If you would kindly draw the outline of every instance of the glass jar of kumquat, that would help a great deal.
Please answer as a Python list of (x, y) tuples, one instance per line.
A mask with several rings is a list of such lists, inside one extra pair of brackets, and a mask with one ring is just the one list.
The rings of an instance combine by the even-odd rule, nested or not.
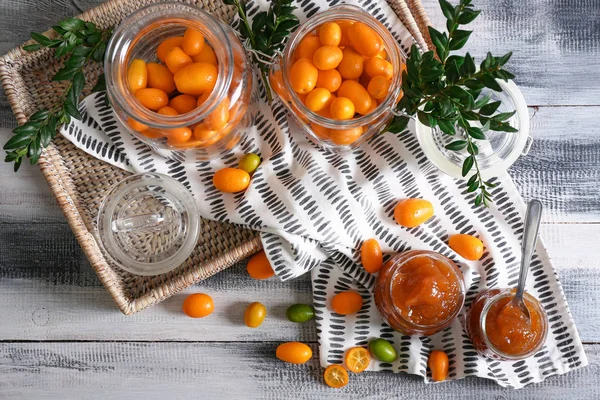
[(515, 289), (489, 289), (479, 294), (473, 303), (467, 315), (467, 331), (475, 347), (479, 353), (490, 358), (502, 360), (518, 360), (528, 358), (540, 350), (544, 343), (548, 332), (548, 317), (539, 301), (528, 293), (524, 293), (523, 299), (530, 314), (529, 322), (524, 315), (522, 310), (509, 304), (515, 294)]
[(465, 298), (465, 287), (463, 275), (454, 262), (441, 254), (431, 251), (420, 251), (414, 250), (397, 254), (388, 261), (379, 272), (374, 293), (375, 302), (382, 316), (393, 329), (408, 335), (431, 335), (449, 326), (461, 311)]
[(397, 103), (401, 95), (401, 71), (405, 62), (405, 58), (392, 35), (380, 22), (358, 7), (349, 5), (338, 5), (310, 18), (297, 29), (287, 43), (279, 63), (274, 64), (270, 73), (271, 85), (294, 117), (312, 140), (323, 147), (342, 151), (356, 147), (383, 129), (393, 116), (390, 111)]
[(231, 28), (202, 10), (189, 4), (168, 2), (150, 5), (135, 12), (125, 19), (116, 29), (108, 45), (105, 61), (105, 69), (108, 98), (119, 120), (135, 136), (168, 157), (191, 162), (209, 160), (224, 151), (232, 149), (239, 141), (246, 128), (252, 125), (254, 112), (251, 100), (252, 82), (252, 73), (242, 45)]

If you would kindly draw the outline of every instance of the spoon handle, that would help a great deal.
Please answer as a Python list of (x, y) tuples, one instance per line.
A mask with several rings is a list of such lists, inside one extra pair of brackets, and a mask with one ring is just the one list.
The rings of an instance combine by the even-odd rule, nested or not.
[(515, 297), (518, 298), (522, 298), (526, 279), (537, 239), (543, 208), (542, 203), (538, 200), (534, 199), (529, 202), (527, 208), (524, 223), (523, 233), (521, 265), (518, 285)]

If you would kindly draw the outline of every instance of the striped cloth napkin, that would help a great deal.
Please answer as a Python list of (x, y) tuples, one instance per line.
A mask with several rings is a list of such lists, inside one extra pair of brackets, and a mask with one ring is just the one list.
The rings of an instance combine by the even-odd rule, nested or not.
[[(368, 238), (377, 238), (384, 252), (389, 254), (410, 249), (434, 250), (456, 261), (465, 276), (468, 290), (465, 310), (482, 288), (515, 286), (518, 274), (524, 204), (509, 176), (505, 174), (495, 180), (500, 184), (494, 191), (495, 205), (489, 209), (472, 206), (474, 193), (467, 193), (465, 182), (447, 177), (429, 163), (420, 149), (412, 125), (403, 133), (377, 136), (349, 154), (330, 153), (313, 144), (299, 127), (287, 120), (284, 106), (277, 101), (269, 107), (255, 89), (258, 107), (255, 123), (236, 149), (217, 160), (204, 163), (184, 163), (166, 158), (126, 132), (105, 100), (104, 92), (89, 96), (81, 103), (82, 121), (74, 120), (61, 131), (63, 135), (89, 154), (131, 172), (157, 171), (175, 177), (194, 194), (200, 214), (205, 218), (245, 225), (260, 232), (263, 245), (277, 275), (284, 281), (311, 272), (322, 366), (341, 362), (347, 348), (366, 345), (371, 338), (383, 337), (391, 341), (400, 356), (392, 365), (374, 360), (368, 369), (374, 371), (388, 370), (422, 375), (427, 382), (427, 357), (431, 349), (444, 349), (450, 358), (449, 380), (473, 375), (491, 379), (503, 386), (516, 388), (587, 365), (587, 359), (554, 270), (540, 239), (527, 283), (529, 293), (539, 298), (550, 316), (550, 330), (545, 346), (533, 357), (519, 362), (504, 362), (489, 360), (477, 354), (465, 333), (463, 316), (442, 332), (429, 337), (405, 336), (392, 330), (380, 317), (372, 297), (375, 276), (366, 273), (359, 263), (359, 247)], [(251, 186), (243, 193), (225, 195), (212, 186), (212, 175), (219, 169), (236, 164), (242, 155), (249, 152), (259, 153), (263, 161), (253, 176)], [(393, 221), (393, 209), (399, 200), (410, 197), (426, 198), (433, 203), (436, 215), (423, 225), (412, 229), (402, 228)], [(414, 40), (387, 3), (368, 0), (349, 1), (368, 11), (391, 31), (406, 53)], [(448, 237), (455, 233), (475, 234), (486, 244), (486, 252), (479, 262), (463, 260), (447, 246)], [(330, 307), (331, 297), (343, 290), (356, 290), (364, 297), (364, 308), (355, 315), (345, 316), (334, 313)], [(298, 15), (302, 21), (339, 1), (297, 1)], [(268, 6), (266, 0), (248, 2), (249, 16)]]

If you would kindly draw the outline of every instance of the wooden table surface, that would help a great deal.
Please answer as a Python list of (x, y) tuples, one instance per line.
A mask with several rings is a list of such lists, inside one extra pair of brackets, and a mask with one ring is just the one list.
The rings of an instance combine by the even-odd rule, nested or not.
[[(600, 1), (512, 0), (474, 0), (483, 13), (473, 25), (475, 32), (467, 49), (480, 58), (488, 49), (499, 55), (511, 50), (515, 53), (509, 65), (530, 106), (533, 146), (530, 153), (511, 168), (511, 174), (525, 199), (537, 197), (547, 206), (541, 232), (552, 258), (589, 357), (590, 366), (517, 391), (505, 389), (487, 380), (470, 378), (445, 384), (425, 385), (420, 378), (404, 374), (366, 373), (351, 376), (351, 384), (339, 391), (324, 385), (316, 356), (304, 366), (287, 365), (274, 358), (275, 348), (281, 341), (306, 341), (317, 352), (317, 337), (313, 322), (300, 325), (285, 322), (285, 309), (290, 303), (311, 301), (309, 276), (283, 283), (276, 280), (258, 281), (247, 278), (243, 262), (185, 292), (205, 291), (215, 299), (215, 313), (204, 321), (185, 318), (180, 311), (183, 293), (135, 316), (122, 316), (92, 271), (37, 168), (26, 165), (15, 175), (10, 164), (0, 163), (0, 399), (31, 398), (138, 399), (215, 398), (353, 398), (486, 399), (575, 399), (600, 398), (600, 154)], [(27, 40), (29, 31), (43, 31), (62, 18), (77, 14), (98, 4), (102, 0), (3, 0), (0, 4), (0, 54)], [(242, 325), (242, 314), (246, 303), (261, 300), (269, 310), (269, 317), (260, 329), (251, 330)], [(5, 143), (16, 123), (3, 93), (0, 99), (0, 142)], [(423, 0), (435, 27), (443, 20), (435, 0)]]

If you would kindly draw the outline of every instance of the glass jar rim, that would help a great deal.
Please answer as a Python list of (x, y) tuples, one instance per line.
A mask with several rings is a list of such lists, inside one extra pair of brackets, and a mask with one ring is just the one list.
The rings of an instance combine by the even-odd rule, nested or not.
[[(417, 257), (428, 257), (437, 259), (449, 265), (453, 275), (459, 283), (461, 296), (461, 300), (452, 314), (447, 318), (445, 320), (435, 324), (427, 325), (418, 324), (403, 317), (400, 312), (400, 309), (392, 302), (393, 308), (397, 317), (411, 326), (424, 330), (433, 329), (446, 324), (456, 318), (460, 313), (464, 305), (466, 294), (466, 287), (462, 273), (456, 264), (446, 256), (432, 251), (424, 250), (411, 250), (397, 254), (401, 258), (400, 265), (397, 269), (391, 276), (389, 280), (388, 294), (392, 299), (392, 283), (395, 277), (407, 262)], [(402, 256), (406, 257), (408, 258), (402, 258)]]
[[(111, 187), (98, 208), (97, 225), (97, 240), (105, 256), (122, 269), (133, 274), (144, 276), (153, 276), (169, 272), (183, 263), (191, 254), (198, 241), (201, 221), (193, 196), (185, 186), (175, 179), (163, 174), (148, 172), (131, 175)], [(118, 243), (116, 236), (118, 232), (114, 230), (115, 215), (122, 214), (123, 205), (121, 201), (140, 189), (144, 189), (145, 193), (154, 195), (160, 192), (161, 198), (171, 200), (188, 215), (186, 227), (179, 246), (169, 255), (162, 259), (150, 262), (137, 260), (129, 255), (127, 249), (123, 249)], [(132, 201), (140, 198), (139, 194), (132, 196)], [(181, 231), (177, 234), (182, 235)]]
[(487, 315), (492, 305), (506, 297), (514, 295), (514, 289), (502, 289), (501, 291), (488, 299), (481, 312), (479, 320), (479, 325), (485, 345), (494, 353), (503, 358), (514, 361), (523, 359), (531, 356), (538, 352), (543, 345), (547, 337), (548, 325), (547, 315), (538, 299), (526, 292), (524, 294), (524, 300), (528, 300), (529, 303), (533, 304), (536, 310), (541, 317), (542, 323), (542, 332), (544, 333), (539, 339), (538, 343), (527, 352), (519, 355), (512, 355), (501, 351), (489, 341), (486, 326)]
[[(216, 109), (226, 96), (229, 87), (233, 79), (233, 70), (234, 56), (229, 37), (219, 22), (207, 12), (195, 6), (179, 2), (169, 1), (151, 4), (137, 10), (122, 21), (115, 30), (108, 44), (104, 61), (107, 93), (110, 100), (116, 102), (127, 116), (139, 122), (163, 129), (176, 128), (196, 124), (205, 118)], [(160, 114), (145, 107), (127, 89), (126, 70), (129, 63), (130, 51), (144, 35), (156, 28), (148, 29), (152, 24), (166, 19), (183, 27), (191, 27), (202, 31), (205, 37), (213, 37), (213, 41), (206, 39), (211, 43), (220, 43), (220, 46), (213, 46), (214, 52), (222, 55), (218, 64), (218, 76), (212, 93), (202, 105), (187, 113), (173, 116)], [(154, 11), (172, 7), (174, 15), (166, 17)], [(128, 24), (141, 24), (140, 29), (134, 33), (129, 32)], [(130, 43), (124, 43), (125, 34), (133, 35)]]
[[(291, 104), (295, 107), (312, 122), (324, 127), (332, 129), (349, 129), (368, 125), (379, 117), (387, 110), (393, 106), (401, 91), (401, 72), (394, 73), (390, 87), (392, 89), (385, 99), (370, 113), (348, 120), (336, 120), (324, 117), (310, 110), (300, 99), (292, 87), (289, 78), (289, 70), (291, 66), (292, 51), (296, 49), (301, 40), (318, 25), (331, 20), (351, 20), (364, 23), (379, 34), (383, 40), (392, 64), (400, 66), (406, 56), (385, 26), (370, 14), (355, 5), (341, 4), (331, 7), (323, 12), (317, 14), (300, 25), (292, 35), (286, 44), (282, 58), (282, 65), (283, 83), (290, 96)], [(362, 19), (355, 13), (359, 13), (367, 17)]]

